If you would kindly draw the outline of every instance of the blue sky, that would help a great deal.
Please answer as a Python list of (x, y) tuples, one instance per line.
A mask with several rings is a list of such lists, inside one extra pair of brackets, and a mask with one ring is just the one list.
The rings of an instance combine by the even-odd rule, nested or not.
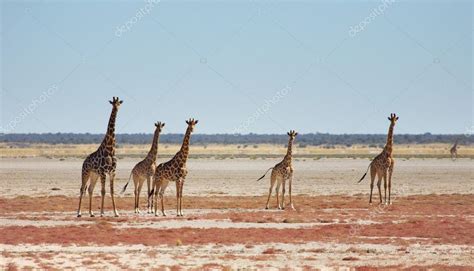
[(473, 125), (473, 112), (472, 64), (473, 4), (469, 1), (406, 2), (306, 1), (271, 2), (261, 1), (157, 1), (153, 2), (59, 1), (2, 1), (1, 64), (1, 127), (4, 132), (79, 132), (104, 133), (111, 108), (107, 101), (116, 95), (124, 100), (117, 119), (117, 133), (151, 133), (157, 120), (166, 122), (165, 132), (182, 133), (186, 126), (184, 120), (192, 116), (200, 120), (196, 133), (283, 133), (292, 128), (303, 133), (316, 132), (341, 133), (385, 133), (388, 126), (387, 116), (392, 112), (399, 114), (400, 120), (396, 128), (398, 133), (463, 133)]

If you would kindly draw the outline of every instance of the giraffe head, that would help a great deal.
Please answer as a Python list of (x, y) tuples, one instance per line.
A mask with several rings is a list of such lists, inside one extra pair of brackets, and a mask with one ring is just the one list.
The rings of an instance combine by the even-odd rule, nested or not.
[(191, 118), (185, 122), (188, 124), (188, 129), (190, 129), (190, 132), (193, 132), (194, 127), (198, 122), (198, 120), (193, 119), (195, 118)]
[(291, 130), (287, 133), (291, 140), (294, 140), (298, 134), (296, 131), (292, 130)]
[(114, 109), (119, 109), (120, 105), (124, 102), (117, 97), (113, 97), (113, 99), (111, 102), (109, 99), (109, 103), (112, 104), (112, 105)]
[(398, 121), (399, 117), (398, 116), (397, 117), (395, 113), (391, 113), (390, 117), (388, 117), (388, 121), (389, 119), (391, 123), (394, 124)]
[(158, 133), (162, 131), (162, 130), (165, 125), (165, 123), (160, 122), (156, 122), (155, 125), (156, 129), (155, 132), (159, 132)]

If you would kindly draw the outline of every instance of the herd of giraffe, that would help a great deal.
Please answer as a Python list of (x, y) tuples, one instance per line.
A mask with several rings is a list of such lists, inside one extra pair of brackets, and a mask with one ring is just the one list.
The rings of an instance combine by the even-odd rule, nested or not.
[[(129, 179), (122, 192), (125, 191), (132, 178), (134, 183), (134, 212), (139, 214), (139, 197), (144, 181), (147, 181), (148, 200), (147, 213), (153, 213), (158, 217), (158, 197), (160, 198), (162, 215), (166, 216), (164, 208), (164, 193), (170, 181), (176, 183), (177, 216), (183, 216), (182, 205), (183, 187), (187, 172), (186, 164), (189, 153), (190, 136), (199, 120), (189, 119), (181, 148), (172, 159), (167, 162), (156, 165), (156, 161), (160, 134), (165, 124), (160, 122), (155, 123), (155, 130), (151, 148), (145, 159), (136, 164), (131, 173)], [(113, 97), (112, 101), (109, 101), (112, 106), (112, 110), (108, 124), (107, 132), (99, 148), (85, 159), (82, 169), (82, 184), (80, 189), (79, 204), (77, 216), (81, 218), (81, 206), (83, 197), (87, 189), (89, 196), (89, 216), (94, 217), (92, 210), (92, 196), (96, 182), (100, 177), (101, 187), (101, 216), (104, 216), (104, 204), (106, 175), (109, 175), (110, 183), (110, 190), (114, 215), (119, 217), (114, 198), (114, 184), (116, 173), (117, 160), (115, 156), (116, 143), (115, 134), (115, 123), (118, 110), (123, 102), (117, 97)], [(384, 204), (391, 204), (391, 181), (395, 163), (392, 153), (393, 147), (393, 133), (394, 127), (399, 118), (396, 114), (391, 114), (389, 118), (390, 124), (386, 144), (382, 152), (373, 159), (359, 183), (364, 179), (370, 169), (371, 180), (370, 185), (370, 196), (369, 203), (372, 203), (372, 194), (375, 177), (378, 177), (377, 185), (379, 194), (380, 204), (382, 204), (381, 181), (384, 180)], [(285, 209), (284, 201), (286, 181), (289, 181), (289, 190), (290, 208), (294, 209), (292, 198), (292, 183), (293, 179), (292, 152), (293, 143), (298, 133), (293, 130), (287, 133), (289, 137), (287, 152), (283, 160), (267, 170), (265, 174), (256, 181), (262, 180), (271, 169), (272, 171), (269, 192), (265, 209), (269, 209), (269, 203), (273, 188), (276, 182), (276, 195), (278, 209)], [(457, 141), (451, 150), (451, 155), (457, 155)], [(280, 187), (282, 187), (282, 197), (280, 205), (279, 196)]]

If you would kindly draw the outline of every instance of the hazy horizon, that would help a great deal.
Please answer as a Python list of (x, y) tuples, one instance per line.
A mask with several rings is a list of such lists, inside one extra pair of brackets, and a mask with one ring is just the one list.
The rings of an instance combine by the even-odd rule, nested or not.
[[(98, 133), (80, 132), (49, 132), (39, 133), (35, 132), (21, 133), (0, 133), (0, 136), (5, 135), (10, 135), (17, 134), (21, 135), (36, 134), (40, 135), (51, 134), (68, 134), (81, 135), (85, 134), (96, 135), (105, 135), (105, 130), (103, 133), (97, 132)], [(221, 133), (193, 133), (193, 135), (210, 135), (208, 136), (217, 135), (240, 136), (256, 135), (258, 136), (275, 135), (286, 135), (286, 131), (281, 133), (249, 133), (243, 134)], [(342, 135), (386, 135), (386, 133), (336, 133), (314, 132), (307, 133), (298, 133), (301, 135), (317, 134), (341, 136)], [(454, 135), (465, 136), (465, 133), (434, 133), (426, 132), (424, 133), (397, 133), (393, 136), (404, 135), (425, 135), (429, 134), (434, 135), (447, 135), (445, 136)], [(149, 135), (153, 135), (153, 131), (148, 132), (124, 133), (116, 132), (116, 135)], [(185, 129), (181, 132), (162, 132), (161, 135), (184, 135)]]
[(163, 133), (183, 133), (186, 127), (185, 120), (192, 117), (200, 120), (194, 132), (200, 134), (250, 133), (259, 134), (283, 134), (292, 128), (300, 133), (359, 134), (385, 134), (388, 128), (387, 116), (393, 112), (401, 117), (395, 129), (396, 134), (464, 134), (474, 132), (474, 91), (472, 85), (472, 63), (473, 5), (472, 1), (406, 2), (393, 1), (359, 2), (275, 2), (155, 1), (98, 2), (2, 2), (0, 133), (105, 133), (111, 107), (108, 101), (115, 95), (125, 100), (118, 113), (116, 133), (153, 133), (155, 121), (166, 122)]

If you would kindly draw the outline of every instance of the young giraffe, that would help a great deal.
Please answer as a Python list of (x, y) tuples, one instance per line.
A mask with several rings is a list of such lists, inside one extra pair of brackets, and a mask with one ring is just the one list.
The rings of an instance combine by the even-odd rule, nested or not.
[(89, 183), (88, 191), (89, 197), (89, 213), (91, 217), (95, 217), (92, 211), (92, 197), (94, 188), (98, 178), (100, 177), (101, 185), (101, 217), (104, 213), (104, 204), (106, 176), (108, 173), (110, 181), (110, 191), (115, 218), (119, 216), (116, 207), (114, 197), (114, 183), (116, 166), (115, 147), (116, 142), (115, 137), (115, 123), (118, 110), (120, 106), (123, 102), (117, 97), (113, 97), (113, 100), (108, 102), (113, 106), (108, 125), (107, 132), (98, 150), (88, 156), (83, 163), (82, 172), (82, 183), (80, 191), (79, 204), (77, 216), (81, 218), (81, 205), (83, 196), (87, 188), (87, 184)]
[(163, 216), (167, 216), (164, 210), (164, 202), (163, 195), (170, 181), (174, 181), (176, 184), (177, 210), (177, 216), (183, 216), (182, 209), (182, 197), (184, 181), (188, 171), (187, 172), (186, 164), (189, 152), (190, 137), (195, 125), (198, 123), (198, 120), (190, 119), (186, 121), (188, 125), (181, 148), (171, 160), (165, 163), (158, 165), (155, 171), (152, 191), (149, 194), (149, 199), (154, 194), (155, 199), (154, 206), (154, 210), (155, 216), (158, 216), (157, 210), (158, 206), (158, 194), (161, 201), (161, 209)]
[[(394, 127), (399, 118), (399, 117), (392, 113), (388, 118), (391, 123), (389, 128), (386, 145), (381, 153), (373, 159), (368, 168), (366, 172), (363, 176), (358, 183), (360, 183), (365, 177), (370, 167), (371, 178), (370, 189), (370, 196), (369, 203), (372, 204), (372, 195), (375, 177), (378, 176), (378, 180), (377, 185), (379, 193), (380, 203), (382, 205), (381, 180), (384, 179), (384, 200), (385, 204), (391, 204), (391, 182), (395, 161), (392, 154), (393, 146), (393, 133)], [(387, 171), (388, 173), (388, 202), (387, 199)]]
[[(134, 186), (135, 203), (134, 207), (135, 213), (140, 213), (139, 206), (139, 198), (143, 184), (145, 179), (147, 180), (147, 196), (150, 192), (151, 188), (150, 184), (152, 179), (155, 172), (159, 138), (162, 129), (165, 125), (165, 123), (158, 122), (154, 124), (156, 128), (154, 134), (152, 145), (149, 152), (145, 159), (136, 164), (132, 171), (128, 181), (121, 192), (124, 193), (129, 183), (131, 177), (133, 176)], [(149, 214), (152, 210), (152, 202), (153, 198), (148, 200), (147, 211)]]
[[(282, 161), (266, 171), (264, 175), (257, 180), (258, 181), (264, 178), (270, 169), (273, 169), (271, 173), (271, 181), (268, 198), (267, 197), (266, 209), (269, 209), (269, 202), (274, 184), (277, 182), (276, 190), (276, 194), (278, 209), (285, 209), (285, 203), (284, 199), (285, 193), (285, 186), (286, 180), (289, 180), (289, 188), (290, 206), (293, 210), (294, 208), (292, 201), (292, 188), (293, 174), (294, 170), (292, 166), (292, 147), (294, 140), (298, 133), (292, 130), (287, 133), (289, 138), (287, 153)], [(279, 190), (281, 184), (283, 185), (282, 192), (282, 204), (280, 207), (279, 196)]]
[(454, 144), (450, 150), (451, 157), (454, 162), (457, 159), (458, 153), (457, 154), (458, 146), (458, 140), (456, 140)]

